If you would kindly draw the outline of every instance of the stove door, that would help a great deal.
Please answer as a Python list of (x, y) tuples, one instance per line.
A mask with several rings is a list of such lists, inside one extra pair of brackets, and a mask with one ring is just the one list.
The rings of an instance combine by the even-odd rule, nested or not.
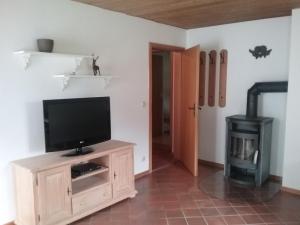
[(230, 132), (229, 135), (229, 155), (231, 160), (229, 161), (233, 161), (235, 160), (241, 163), (243, 163), (244, 160), (246, 164), (250, 163), (252, 164), (256, 164), (259, 151), (258, 146), (258, 134), (247, 133), (237, 132)]

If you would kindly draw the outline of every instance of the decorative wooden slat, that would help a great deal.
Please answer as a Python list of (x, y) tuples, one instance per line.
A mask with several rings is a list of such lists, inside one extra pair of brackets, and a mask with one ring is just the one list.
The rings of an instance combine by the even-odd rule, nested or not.
[(216, 59), (217, 53), (215, 50), (211, 50), (209, 54), (209, 77), (208, 94), (208, 105), (212, 107), (215, 105), (215, 92), (216, 74)]
[(226, 93), (227, 75), (227, 71), (228, 55), (228, 51), (224, 49), (220, 51), (220, 68), (219, 85), (219, 106), (221, 107), (225, 107), (226, 103)]
[(205, 80), (206, 62), (206, 53), (205, 51), (201, 51), (200, 54), (200, 62), (199, 79), (199, 106), (204, 106), (205, 102)]

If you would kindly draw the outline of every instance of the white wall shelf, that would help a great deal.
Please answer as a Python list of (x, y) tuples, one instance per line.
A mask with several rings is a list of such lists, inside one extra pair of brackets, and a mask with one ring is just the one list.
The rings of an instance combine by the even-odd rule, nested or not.
[(95, 76), (90, 74), (84, 75), (74, 75), (66, 74), (62, 74), (60, 75), (54, 75), (53, 77), (61, 80), (62, 82), (62, 90), (65, 90), (68, 86), (71, 79), (91, 79), (95, 80), (96, 79), (103, 80), (104, 82), (104, 88), (106, 88), (110, 83), (113, 78), (117, 78), (117, 76), (103, 75), (99, 75)]
[(15, 51), (14, 54), (20, 57), (24, 70), (26, 70), (28, 67), (31, 61), (32, 56), (45, 56), (58, 57), (62, 57), (74, 59), (75, 70), (73, 71), (76, 71), (81, 64), (81, 62), (85, 59), (92, 59), (92, 56), (90, 55), (82, 55), (74, 54), (56, 53), (52, 53), (33, 51), (22, 50), (20, 51)]

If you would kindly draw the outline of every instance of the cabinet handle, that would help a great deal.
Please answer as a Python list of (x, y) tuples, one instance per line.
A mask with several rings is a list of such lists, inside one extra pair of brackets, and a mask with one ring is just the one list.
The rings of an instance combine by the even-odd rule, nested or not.
[(117, 175), (116, 176), (116, 172), (114, 172), (114, 179), (116, 179)]
[(72, 191), (71, 191), (69, 187), (68, 187), (67, 191), (68, 195), (70, 195)]

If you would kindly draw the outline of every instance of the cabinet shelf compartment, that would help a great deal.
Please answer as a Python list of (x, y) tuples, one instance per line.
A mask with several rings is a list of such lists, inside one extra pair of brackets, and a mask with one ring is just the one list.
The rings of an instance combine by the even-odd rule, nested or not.
[(110, 171), (109, 170), (107, 167), (103, 167), (103, 168), (90, 172), (81, 176), (79, 176), (75, 178), (72, 179), (73, 182), (83, 179), (87, 178), (88, 177), (92, 176), (106, 172)]
[(78, 195), (76, 194), (82, 193), (108, 183), (110, 183), (110, 170), (109, 165), (110, 167), (110, 159), (109, 155), (105, 155), (105, 156), (100, 157), (87, 161), (88, 162), (92, 162), (100, 165), (104, 167), (103, 168), (78, 177), (73, 179), (72, 180), (72, 191), (73, 195)]
[(109, 183), (108, 176), (103, 176), (96, 175), (75, 181), (72, 182), (72, 195), (75, 196), (86, 192), (103, 185)]

